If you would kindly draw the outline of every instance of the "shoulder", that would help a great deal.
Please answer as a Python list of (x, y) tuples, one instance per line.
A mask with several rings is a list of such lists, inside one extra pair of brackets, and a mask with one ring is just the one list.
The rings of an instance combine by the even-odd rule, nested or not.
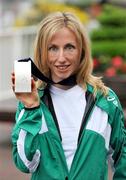
[(109, 89), (108, 93), (105, 97), (104, 95), (98, 96), (97, 105), (102, 109), (106, 111), (109, 115), (110, 116), (114, 116), (114, 114), (118, 111), (119, 113), (119, 111), (121, 112), (122, 111), (122, 107), (118, 97), (114, 91), (110, 88)]
[[(118, 97), (114, 91), (110, 88), (109, 87), (108, 93), (109, 94), (105, 95), (101, 92), (103, 91), (98, 90), (100, 91), (97, 91), (96, 96), (96, 105), (103, 110), (107, 112), (107, 114), (110, 114), (108, 115), (113, 116), (116, 111), (120, 111), (120, 112), (122, 111), (122, 107)], [(92, 94), (94, 91), (94, 90), (93, 86), (89, 85), (87, 86), (88, 92), (89, 90)]]

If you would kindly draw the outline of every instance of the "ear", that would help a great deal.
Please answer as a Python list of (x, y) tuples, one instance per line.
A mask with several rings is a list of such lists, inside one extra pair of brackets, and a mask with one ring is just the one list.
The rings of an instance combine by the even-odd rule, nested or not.
[(82, 49), (80, 61), (82, 61), (85, 55), (85, 53), (84, 49)]

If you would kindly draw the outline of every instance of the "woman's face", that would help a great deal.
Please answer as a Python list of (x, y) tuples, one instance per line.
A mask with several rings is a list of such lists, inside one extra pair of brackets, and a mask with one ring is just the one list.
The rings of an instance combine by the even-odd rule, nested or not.
[(80, 64), (80, 49), (79, 44), (74, 33), (70, 30), (68, 28), (64, 27), (57, 32), (55, 34), (52, 38), (48, 45), (48, 58), (47, 62), (51, 73), (51, 77), (54, 82), (58, 82), (64, 79), (65, 79), (74, 73), (78, 68)]

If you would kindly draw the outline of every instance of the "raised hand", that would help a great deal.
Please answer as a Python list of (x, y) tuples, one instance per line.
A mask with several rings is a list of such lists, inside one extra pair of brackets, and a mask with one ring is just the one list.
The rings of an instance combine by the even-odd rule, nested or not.
[(31, 108), (39, 106), (40, 103), (39, 98), (38, 92), (36, 86), (35, 80), (31, 77), (31, 83), (32, 89), (31, 87), (32, 91), (29, 93), (30, 92), (26, 93), (15, 93), (15, 76), (14, 71), (11, 75), (12, 84), (12, 88), (15, 95), (17, 99), (23, 103), (26, 108)]

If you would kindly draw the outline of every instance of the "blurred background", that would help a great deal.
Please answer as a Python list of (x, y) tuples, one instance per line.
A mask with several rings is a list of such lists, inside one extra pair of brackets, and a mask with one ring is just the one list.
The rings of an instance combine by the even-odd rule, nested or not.
[[(0, 0), (0, 180), (11, 180), (9, 179), (18, 180), (29, 180), (29, 175), (21, 173), (19, 170), (17, 170), (12, 161), (11, 150), (11, 140), (10, 138), (12, 127), (13, 129), (15, 112), (17, 103), (12, 91), (11, 86), (11, 81), (10, 77), (13, 70), (13, 64), (15, 60), (22, 58), (29, 57), (33, 58), (33, 54), (34, 42), (37, 28), (40, 21), (49, 13), (55, 11), (70, 11), (75, 13), (80, 19), (84, 25), (87, 29), (91, 40), (92, 50), (92, 54), (94, 65), (94, 71), (93, 73), (99, 76), (102, 76), (104, 83), (112, 88), (118, 95), (125, 113), (126, 105), (126, 97), (125, 93), (126, 83), (126, 8), (126, 0), (55, 0)], [(112, 179), (111, 169), (109, 169), (109, 180)]]

